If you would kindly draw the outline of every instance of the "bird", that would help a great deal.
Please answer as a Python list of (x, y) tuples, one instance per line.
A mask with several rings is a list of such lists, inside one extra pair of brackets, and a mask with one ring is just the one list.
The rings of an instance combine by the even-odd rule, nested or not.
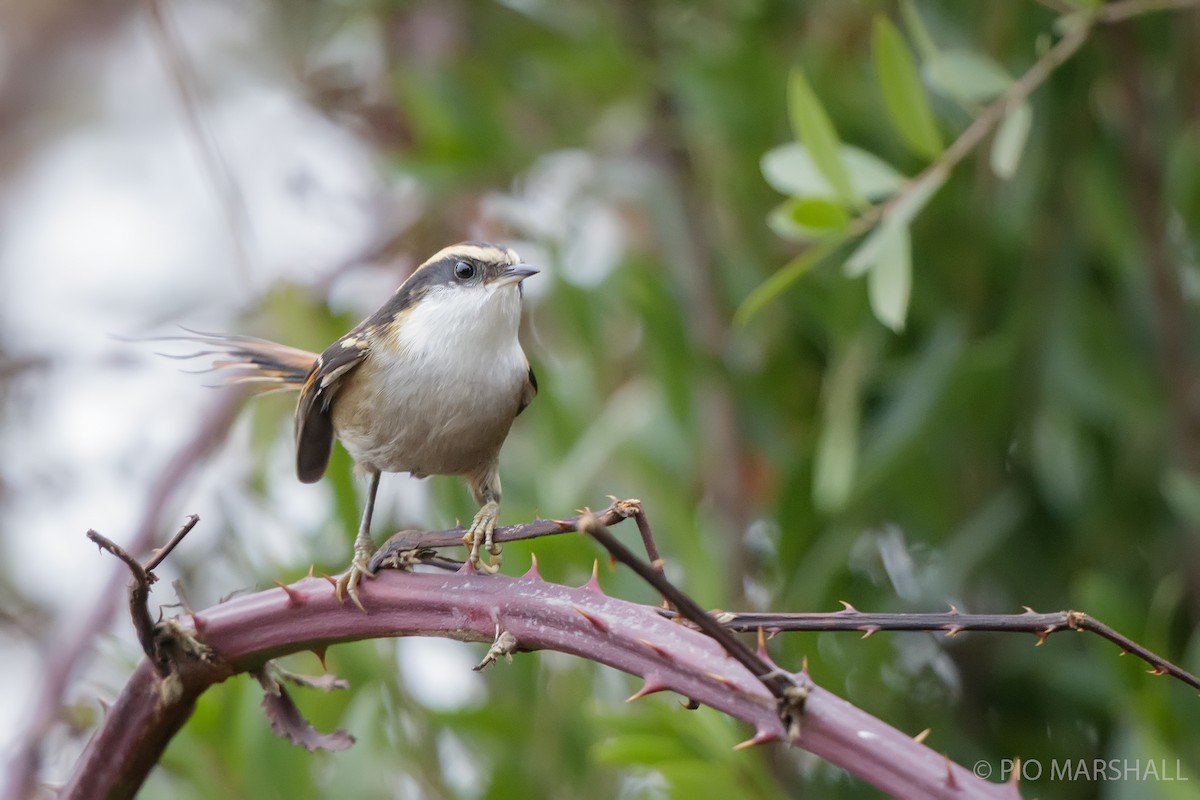
[[(318, 354), (256, 337), (187, 331), (189, 335), (176, 337), (213, 348), (176, 358), (213, 357), (211, 368), (224, 374), (226, 384), (247, 384), (262, 391), (299, 390), (294, 418), (295, 466), (300, 482), (319, 482), (328, 467), (335, 439), (339, 440), (369, 483), (349, 568), (334, 581), (339, 603), (346, 594), (365, 613), (358, 589), (363, 579), (374, 577), (368, 565), (375, 548), (370, 529), (381, 473), (409, 473), (418, 478), (444, 474), (463, 478), (479, 508), (463, 538), (471, 565), (494, 574), (501, 567), (501, 548), (493, 539), (502, 499), (497, 457), (513, 423), (537, 395), (537, 380), (517, 336), (522, 313), (522, 282), (539, 272), (506, 246), (471, 240), (445, 247), (420, 265), (378, 310)], [(480, 548), (489, 552), (489, 564), (481, 564)]]

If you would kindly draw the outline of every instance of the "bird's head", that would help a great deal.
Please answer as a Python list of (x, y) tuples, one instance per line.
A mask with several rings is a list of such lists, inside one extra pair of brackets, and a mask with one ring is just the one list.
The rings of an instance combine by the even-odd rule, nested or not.
[[(442, 335), (454, 338), (488, 339), (515, 336), (520, 318), (521, 281), (540, 271), (522, 261), (512, 249), (494, 244), (479, 242), (465, 242), (446, 247), (427, 260), (401, 285), (389, 306), (395, 322), (404, 327), (416, 324), (423, 333), (422, 340), (432, 335)], [(411, 339), (414, 331), (401, 339)]]

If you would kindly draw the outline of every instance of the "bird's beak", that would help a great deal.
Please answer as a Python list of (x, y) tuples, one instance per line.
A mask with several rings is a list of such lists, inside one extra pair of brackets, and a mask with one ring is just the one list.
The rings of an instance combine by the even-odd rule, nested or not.
[(531, 276), (538, 274), (541, 271), (525, 263), (519, 263), (508, 267), (500, 275), (497, 280), (498, 285), (505, 285), (513, 283), (518, 283)]

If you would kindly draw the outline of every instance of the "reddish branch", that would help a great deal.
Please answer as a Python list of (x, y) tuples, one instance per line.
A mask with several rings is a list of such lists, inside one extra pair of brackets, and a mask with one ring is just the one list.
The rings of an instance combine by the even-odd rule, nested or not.
[[(583, 529), (660, 591), (692, 624), (679, 625), (662, 609), (604, 596), (595, 576), (579, 589), (545, 582), (534, 567), (521, 578), (484, 575), (465, 567), (454, 574), (384, 570), (360, 589), (367, 614), (337, 604), (331, 580), (313, 578), (233, 600), (191, 615), (190, 628), (172, 620), (156, 624), (147, 655), (88, 745), (63, 793), (63, 798), (132, 797), (207, 687), (239, 673), (252, 673), (268, 690), (267, 712), (274, 730), (309, 748), (341, 749), (353, 741), (347, 733), (319, 734), (305, 724), (281, 687), (270, 659), (309, 649), (322, 658), (329, 644), (389, 636), (424, 635), (493, 643), (479, 668), (519, 652), (548, 649), (576, 655), (639, 676), (645, 683), (630, 700), (667, 689), (746, 722), (755, 732), (741, 746), (788, 740), (895, 796), (933, 798), (1016, 798), (1017, 786), (984, 781), (914, 739), (814, 685), (806, 672), (791, 673), (771, 663), (761, 643), (762, 630), (855, 630), (871, 633), (880, 629), (1025, 630), (1043, 637), (1064, 628), (1092, 630), (1158, 665), (1168, 663), (1080, 613), (1008, 615), (870, 615), (849, 608), (831, 615), (707, 613), (664, 578), (661, 570), (634, 557), (601, 524), (635, 517), (651, 553), (656, 552), (639, 502), (618, 501), (604, 511), (563, 520), (541, 520), (499, 530), (497, 539), (529, 538)], [(384, 548), (386, 562), (453, 564), (433, 554), (430, 543), (457, 544), (462, 531), (397, 534)], [(146, 567), (124, 554), (134, 576), (130, 606), (142, 603), (153, 577)], [(760, 653), (750, 653), (729, 630), (759, 630)], [(170, 660), (165, 679), (155, 667), (165, 652)], [(328, 689), (335, 682), (320, 678), (309, 684)], [(1174, 668), (1176, 675), (1196, 686), (1196, 678)]]
[[(578, 589), (547, 583), (533, 569), (520, 579), (463, 572), (456, 574), (415, 574), (386, 571), (361, 589), (367, 615), (337, 604), (330, 582), (313, 578), (236, 599), (193, 614), (194, 631), (214, 653), (211, 662), (183, 658), (174, 683), (161, 681), (149, 661), (139, 667), (87, 747), (61, 797), (66, 798), (131, 797), (186, 719), (199, 695), (210, 686), (240, 672), (258, 672), (270, 659), (307, 649), (322, 654), (328, 645), (361, 639), (407, 635), (434, 635), (466, 641), (492, 642), (498, 627), (515, 639), (517, 651), (549, 649), (580, 656), (641, 677), (645, 682), (634, 698), (669, 689), (742, 720), (755, 730), (747, 745), (780, 740), (785, 734), (772, 697), (759, 680), (706, 635), (663, 618), (658, 609), (605, 596), (593, 581)], [(895, 796), (1016, 798), (1015, 786), (986, 783), (913, 739), (798, 676), (810, 686), (797, 744)]]

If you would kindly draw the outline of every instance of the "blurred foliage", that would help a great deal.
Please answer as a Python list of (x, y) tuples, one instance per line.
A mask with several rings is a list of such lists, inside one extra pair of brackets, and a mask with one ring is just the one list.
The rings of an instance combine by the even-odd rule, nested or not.
[[(643, 499), (674, 579), (709, 607), (832, 611), (843, 598), (865, 611), (1083, 609), (1198, 672), (1200, 482), (1195, 395), (1175, 404), (1179, 385), (1195, 386), (1196, 246), (1200, 223), (1199, 14), (1162, 12), (1097, 32), (950, 175), (862, 257), (863, 238), (829, 239), (931, 162), (1060, 35), (1054, 9), (1075, 3), (828, 2), (301, 2), (276, 0), (280, 42), (298, 66), (351, 29), (382, 48), (384, 99), (368, 101), (352, 70), (297, 71), (315, 104), (369, 133), (390, 170), (416, 177), (435, 209), (402, 244), (416, 256), (477, 231), (536, 242), (548, 267), (531, 293), (525, 341), (542, 387), (504, 449), (505, 522), (602, 505), (607, 494)], [(621, 705), (637, 682), (586, 663), (538, 653), (461, 680), (474, 696), (464, 707), (436, 708), (391, 641), (331, 649), (328, 668), (353, 682), (350, 693), (293, 692), (320, 728), (347, 727), (359, 741), (348, 753), (310, 755), (275, 739), (258, 712), (258, 687), (241, 679), (208, 693), (147, 787), (144, 797), (784, 797), (875, 797), (878, 793), (797, 752), (730, 750), (752, 733), (708, 710), (686, 712), (668, 695)], [(959, 763), (1027, 759), (1159, 759), (1200, 781), (1200, 700), (1094, 638), (1061, 634), (1034, 650), (1032, 636), (821, 635), (776, 638), (775, 660), (797, 668), (806, 656), (815, 680), (905, 731), (933, 730), (927, 743)], [(534, 548), (548, 579), (583, 582), (598, 552), (582, 539), (508, 546), (505, 571), (522, 572)], [(282, 298), (261, 316), (270, 334), (318, 348), (353, 320), (297, 321), (306, 301)], [(1176, 796), (1181, 784), (1042, 781), (1026, 787), (1036, 797)], [(474, 511), (458, 481), (431, 479), (433, 526)], [(347, 550), (360, 502), (343, 457), (330, 470)], [(1172, 328), (1152, 266), (1154, 248), (1164, 251), (1187, 318)], [(608, 592), (654, 602), (632, 576), (601, 570)], [(734, 312), (762, 285), (756, 311), (734, 326)], [(329, 571), (341, 567), (340, 541), (320, 552)], [(463, 645), (464, 665), (483, 651)]]

